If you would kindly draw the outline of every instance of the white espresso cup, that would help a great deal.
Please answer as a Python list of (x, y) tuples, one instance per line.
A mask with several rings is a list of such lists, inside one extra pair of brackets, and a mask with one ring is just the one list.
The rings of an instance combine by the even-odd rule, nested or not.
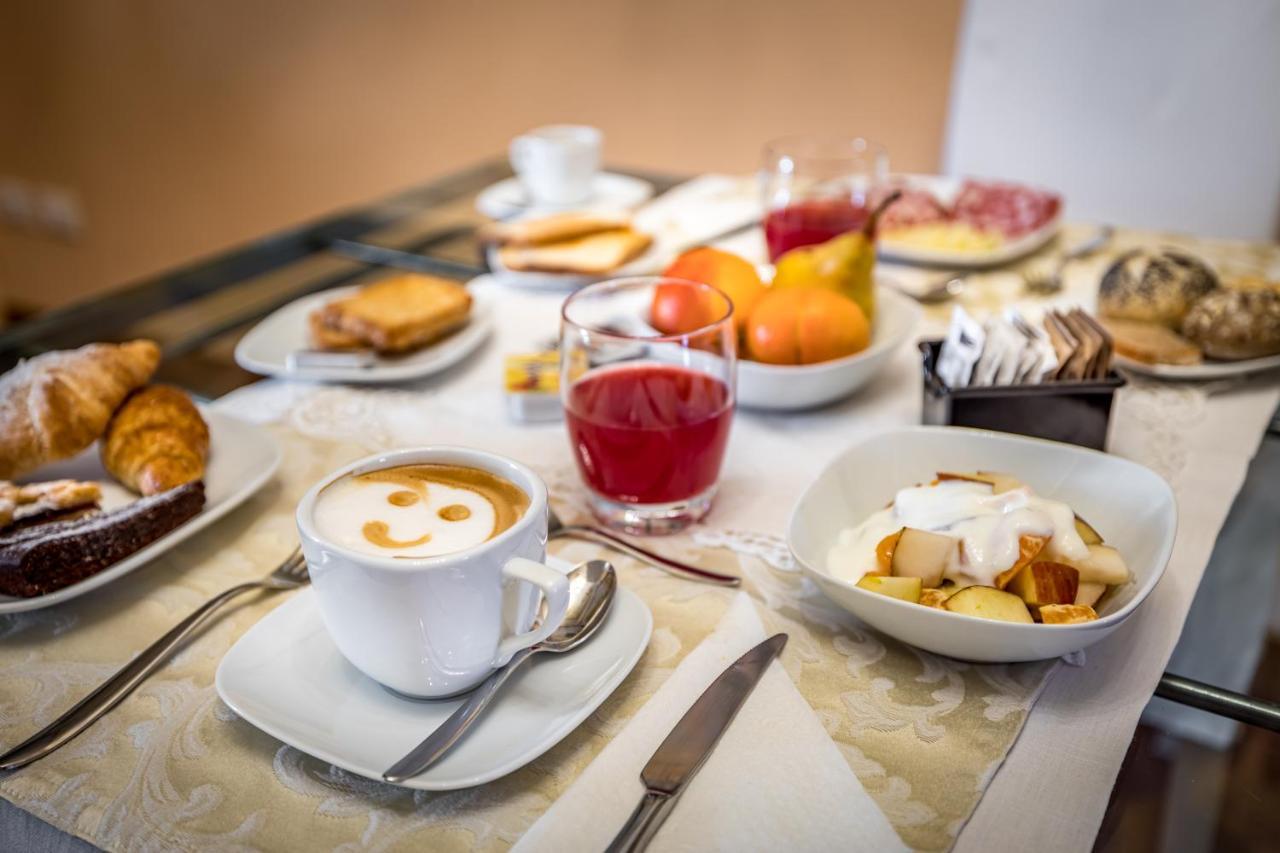
[[(338, 649), (356, 668), (393, 691), (419, 698), (442, 698), (470, 690), (520, 650), (543, 640), (562, 624), (568, 604), (568, 581), (564, 574), (544, 564), (548, 525), (548, 502), (545, 484), (530, 469), (510, 459), (477, 450), (444, 446), (401, 450), (366, 457), (327, 476), (309, 490), (297, 507), (296, 519), (303, 550), (324, 623)], [(511, 527), (481, 544), (437, 556), (410, 558), (371, 555), (340, 546), (316, 530), (316, 504), (322, 490), (343, 478), (399, 466), (428, 463), (454, 465), (484, 470), (515, 483), (529, 498), (529, 507)], [(546, 603), (546, 616), (536, 629), (532, 628), (542, 598)]]
[(590, 198), (593, 180), (600, 168), (602, 141), (602, 133), (594, 127), (579, 125), (548, 125), (530, 131), (514, 139), (509, 146), (510, 161), (532, 203), (556, 206), (576, 204)]

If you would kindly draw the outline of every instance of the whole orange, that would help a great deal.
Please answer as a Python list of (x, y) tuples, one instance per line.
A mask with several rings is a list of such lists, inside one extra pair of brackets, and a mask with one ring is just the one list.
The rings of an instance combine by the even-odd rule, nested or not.
[(761, 279), (754, 265), (738, 255), (709, 247), (699, 247), (684, 252), (669, 265), (664, 275), (708, 284), (726, 294), (734, 305), (735, 326), (740, 330), (744, 328), (752, 311), (767, 289)]
[(746, 345), (749, 356), (760, 362), (785, 365), (810, 364), (848, 356), (866, 348), (870, 341), (870, 326), (862, 309), (849, 298), (833, 291), (799, 288), (795, 289), (770, 291), (758, 302), (751, 314), (746, 329)]

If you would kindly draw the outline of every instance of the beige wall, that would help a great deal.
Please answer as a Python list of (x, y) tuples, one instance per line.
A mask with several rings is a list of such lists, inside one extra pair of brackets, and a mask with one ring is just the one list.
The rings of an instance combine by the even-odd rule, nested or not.
[(625, 0), (438, 3), (242, 0), (10, 0), (0, 8), (0, 82), (0, 127), (0, 175), (71, 187), (84, 203), (86, 228), (71, 245), (0, 226), (0, 286), (22, 299), (54, 305), (161, 270), (298, 221), (387, 193), (504, 151), (507, 139), (529, 126), (554, 121), (590, 122), (604, 128), (610, 163), (688, 171), (752, 169), (763, 139), (804, 130), (858, 133), (884, 141), (897, 168), (929, 169), (937, 167), (960, 0), (711, 2), (692, 0)]

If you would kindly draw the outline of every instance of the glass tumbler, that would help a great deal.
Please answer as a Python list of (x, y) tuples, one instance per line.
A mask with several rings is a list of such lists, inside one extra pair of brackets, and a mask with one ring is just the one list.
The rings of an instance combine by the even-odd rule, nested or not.
[(570, 444), (596, 519), (608, 527), (633, 533), (656, 534), (676, 532), (703, 517), (711, 507), (728, 441), (735, 402), (736, 342), (730, 298), (709, 285), (666, 277), (639, 277), (600, 282), (570, 295), (563, 306), (561, 332), (561, 392)]
[(889, 161), (885, 149), (876, 143), (860, 138), (801, 135), (780, 138), (765, 145), (762, 177), (765, 215), (764, 228), (771, 262), (792, 248), (825, 242), (841, 234), (862, 228), (874, 206), (873, 193), (889, 179)]

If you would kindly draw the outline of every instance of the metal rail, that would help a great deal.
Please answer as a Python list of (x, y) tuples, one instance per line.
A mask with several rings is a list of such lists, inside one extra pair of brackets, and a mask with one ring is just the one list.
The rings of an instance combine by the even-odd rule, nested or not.
[(1166, 673), (1160, 679), (1154, 695), (1174, 702), (1275, 732), (1280, 732), (1280, 704), (1257, 699), (1243, 694), (1221, 689), (1205, 683)]

